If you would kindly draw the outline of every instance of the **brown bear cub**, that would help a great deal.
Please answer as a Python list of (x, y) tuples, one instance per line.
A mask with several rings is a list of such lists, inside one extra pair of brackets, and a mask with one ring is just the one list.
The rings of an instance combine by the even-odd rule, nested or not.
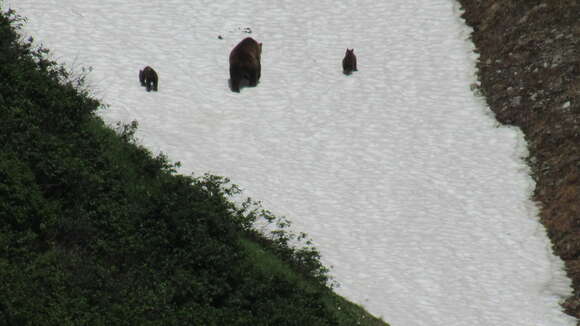
[(243, 40), (233, 48), (229, 56), (231, 89), (235, 92), (239, 92), (241, 83), (244, 79), (248, 81), (249, 86), (256, 86), (261, 76), (261, 63), (260, 63), (262, 48), (262, 43), (259, 43), (249, 36)]
[(353, 71), (357, 71), (357, 61), (356, 57), (354, 53), (354, 49), (348, 49), (347, 47), (346, 51), (345, 56), (342, 62), (343, 69), (343, 73), (347, 75), (350, 75)]
[(151, 90), (156, 91), (158, 91), (158, 76), (154, 69), (147, 65), (144, 69), (139, 71), (139, 78), (141, 85), (141, 86), (145, 86), (147, 91), (150, 92)]

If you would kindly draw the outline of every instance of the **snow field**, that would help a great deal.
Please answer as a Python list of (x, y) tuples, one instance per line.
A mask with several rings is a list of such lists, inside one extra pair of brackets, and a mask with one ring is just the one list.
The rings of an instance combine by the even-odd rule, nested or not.
[[(145, 146), (182, 163), (182, 174), (210, 172), (228, 177), (275, 214), (289, 217), (297, 230), (309, 233), (340, 286), (337, 291), (393, 325), (574, 325), (574, 320), (562, 313), (557, 301), (570, 293), (569, 281), (564, 275), (561, 261), (552, 255), (545, 231), (537, 220), (537, 207), (528, 199), (534, 186), (523, 160), (526, 145), (519, 130), (497, 126), (481, 98), (475, 97), (468, 87), (475, 82), (473, 46), (468, 39), (469, 31), (459, 17), (457, 5), (451, 0), (333, 1), (196, 1), (174, 0), (159, 2), (97, 0), (4, 0), (4, 4), (30, 19), (25, 30), (54, 52), (55, 58), (79, 71), (82, 66), (93, 67), (88, 79), (97, 96), (110, 106), (100, 114), (108, 123), (139, 121), (138, 136)], [(228, 56), (231, 49), (248, 35), (263, 43), (262, 77), (257, 88), (243, 88), (238, 95), (228, 89)], [(148, 93), (139, 85), (137, 74), (147, 64), (159, 72), (159, 92)], [(360, 70), (347, 77), (342, 74), (340, 64), (346, 48), (354, 48)]]

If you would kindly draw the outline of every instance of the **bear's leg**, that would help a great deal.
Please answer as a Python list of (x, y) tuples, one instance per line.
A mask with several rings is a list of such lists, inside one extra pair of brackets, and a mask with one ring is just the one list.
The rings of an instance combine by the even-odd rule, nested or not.
[(232, 91), (236, 92), (240, 92), (241, 74), (236, 67), (230, 66), (230, 77), (231, 87)]
[(240, 92), (240, 80), (236, 80), (234, 77), (232, 80), (231, 78), (231, 85), (232, 91), (236, 92)]
[(141, 86), (145, 86), (145, 81), (144, 77), (143, 70), (140, 70), (139, 73), (139, 78)]
[(257, 73), (254, 69), (253, 71), (248, 72), (248, 76), (249, 86), (255, 87), (257, 85), (258, 77)]

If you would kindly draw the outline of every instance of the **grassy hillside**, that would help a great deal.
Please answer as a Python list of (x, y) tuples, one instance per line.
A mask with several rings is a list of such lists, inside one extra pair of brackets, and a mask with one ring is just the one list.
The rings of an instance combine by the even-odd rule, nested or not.
[(54, 62), (46, 59), (47, 50), (33, 47), (30, 42), (19, 41), (18, 26), (22, 21), (12, 12), (0, 15), (0, 220), (0, 325), (289, 325), (387, 325), (332, 292), (326, 268), (320, 263), (318, 251), (310, 246), (294, 250), (288, 244), (303, 237), (282, 230), (270, 235), (262, 235), (252, 228), (254, 220), (263, 219), (283, 225), (288, 224), (249, 200), (243, 205), (235, 205), (231, 198), (239, 193), (225, 178), (207, 175), (195, 178), (175, 174), (175, 167), (165, 156), (154, 156), (133, 140), (136, 125), (119, 126), (117, 130), (109, 129), (95, 113), (103, 106), (90, 96), (80, 77), (71, 75)]

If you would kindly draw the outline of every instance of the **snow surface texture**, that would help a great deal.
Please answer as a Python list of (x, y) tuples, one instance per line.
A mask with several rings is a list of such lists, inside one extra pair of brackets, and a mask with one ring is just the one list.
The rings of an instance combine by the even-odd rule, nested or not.
[[(139, 121), (138, 138), (154, 152), (164, 151), (172, 160), (183, 162), (182, 174), (208, 172), (229, 177), (244, 189), (246, 195), (262, 201), (266, 208), (293, 221), (295, 230), (309, 233), (340, 286), (336, 291), (395, 325), (544, 325), (575, 325), (572, 318), (562, 313), (558, 302), (571, 291), (560, 260), (553, 256), (543, 227), (538, 223), (536, 206), (529, 200), (534, 184), (523, 161), (526, 145), (519, 130), (498, 126), (481, 99), (472, 94), (469, 85), (475, 82), (473, 46), (454, 0), (269, 1), (265, 0), (223, 1), (4, 0), (4, 6), (30, 18), (25, 30), (54, 52), (54, 58), (80, 72), (82, 67), (93, 67), (88, 80), (96, 95), (110, 106), (100, 113), (108, 123)], [(228, 87), (228, 56), (231, 49), (248, 35), (263, 43), (261, 83), (255, 88), (245, 88), (234, 94)], [(138, 71), (149, 64), (159, 73), (159, 92), (147, 93), (138, 80)], [(341, 60), (347, 47), (356, 49), (359, 71), (349, 76), (342, 75)]]

